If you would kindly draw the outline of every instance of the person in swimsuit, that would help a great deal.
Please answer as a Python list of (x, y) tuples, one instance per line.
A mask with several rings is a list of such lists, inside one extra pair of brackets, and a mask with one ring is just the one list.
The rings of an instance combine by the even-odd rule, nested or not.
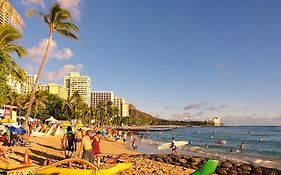
[(82, 158), (82, 159), (86, 160), (90, 162), (93, 162), (93, 157), (92, 146), (92, 142), (90, 138), (90, 131), (87, 131), (87, 132), (83, 130), (82, 133), (82, 140), (81, 147), (79, 151), (79, 154), (80, 156), (83, 151)]
[(75, 141), (74, 139), (75, 143), (75, 150), (78, 151), (80, 150), (82, 139), (82, 130), (83, 129), (79, 128), (76, 133), (75, 136)]
[(101, 153), (100, 148), (100, 143), (102, 135), (100, 131), (97, 131), (95, 135), (92, 137), (93, 141), (92, 144), (93, 156), (97, 158), (97, 167), (99, 167), (100, 163), (100, 157)]
[(62, 144), (65, 150), (65, 157), (67, 158), (71, 158), (72, 156), (72, 154), (74, 150), (74, 137), (75, 137), (72, 131), (72, 130), (71, 126), (68, 126), (67, 128), (67, 132), (68, 133), (64, 134), (64, 136), (62, 140)]

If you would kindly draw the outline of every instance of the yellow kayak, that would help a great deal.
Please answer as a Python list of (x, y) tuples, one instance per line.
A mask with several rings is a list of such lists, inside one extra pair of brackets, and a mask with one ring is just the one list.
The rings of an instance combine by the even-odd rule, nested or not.
[(99, 175), (114, 175), (118, 172), (129, 168), (131, 167), (132, 163), (122, 163), (118, 164), (113, 167), (106, 169), (97, 170), (81, 169), (76, 169), (62, 168), (52, 167), (37, 171), (35, 173), (47, 175), (53, 175), (51, 174), (62, 175), (76, 175), (80, 174), (87, 175), (94, 175), (92, 174)]

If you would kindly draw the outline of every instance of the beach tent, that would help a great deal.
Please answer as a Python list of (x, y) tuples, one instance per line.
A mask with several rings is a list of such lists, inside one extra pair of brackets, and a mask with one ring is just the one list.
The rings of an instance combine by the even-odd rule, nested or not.
[(58, 121), (59, 120), (57, 120), (53, 117), (52, 116), (44, 121), (52, 123), (54, 123)]

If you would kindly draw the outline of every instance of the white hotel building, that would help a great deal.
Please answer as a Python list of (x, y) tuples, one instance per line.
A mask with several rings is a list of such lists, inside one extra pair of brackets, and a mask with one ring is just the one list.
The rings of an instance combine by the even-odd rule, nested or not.
[(71, 97), (77, 90), (80, 96), (81, 95), (85, 103), (89, 106), (91, 105), (91, 80), (89, 76), (83, 76), (78, 72), (70, 72), (68, 76), (64, 76), (64, 85), (67, 89), (68, 87), (68, 97)]

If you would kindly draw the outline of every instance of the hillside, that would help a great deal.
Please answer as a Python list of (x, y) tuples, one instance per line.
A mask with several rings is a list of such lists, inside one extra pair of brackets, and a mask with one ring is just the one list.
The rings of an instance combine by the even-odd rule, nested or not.
[(147, 119), (156, 120), (157, 120), (157, 118), (151, 115), (141, 111), (135, 108), (137, 107), (133, 106), (135, 105), (129, 104), (129, 115), (135, 118)]

